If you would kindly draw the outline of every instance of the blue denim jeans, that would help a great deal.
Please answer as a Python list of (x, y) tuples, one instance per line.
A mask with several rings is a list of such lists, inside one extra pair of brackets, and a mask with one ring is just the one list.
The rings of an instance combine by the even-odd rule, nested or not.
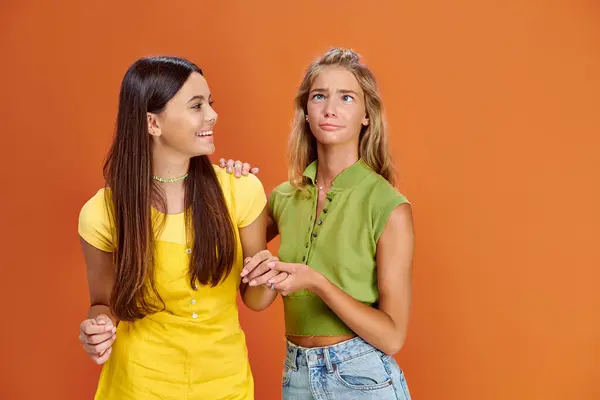
[(288, 400), (365, 400), (369, 399), (386, 400), (410, 400), (410, 394), (403, 372), (393, 358), (384, 354), (360, 338), (358, 337), (331, 346), (311, 348), (304, 348), (287, 341), (287, 351), (282, 380), (282, 400)]

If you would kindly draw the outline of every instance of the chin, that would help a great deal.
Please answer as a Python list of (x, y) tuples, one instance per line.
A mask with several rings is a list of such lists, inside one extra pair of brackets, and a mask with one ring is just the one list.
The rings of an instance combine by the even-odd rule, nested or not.
[(339, 137), (339, 135), (325, 134), (318, 134), (320, 135), (315, 135), (315, 138), (320, 144), (325, 145), (338, 145), (348, 141), (343, 138)]
[(317, 130), (313, 135), (318, 143), (322, 145), (331, 146), (350, 145), (354, 146), (358, 146), (358, 134), (354, 136), (346, 130), (334, 131), (327, 131)]
[(215, 146), (212, 144), (208, 145), (205, 145), (201, 147), (196, 147), (198, 148), (194, 149), (193, 154), (194, 157), (199, 156), (212, 155), (215, 151)]

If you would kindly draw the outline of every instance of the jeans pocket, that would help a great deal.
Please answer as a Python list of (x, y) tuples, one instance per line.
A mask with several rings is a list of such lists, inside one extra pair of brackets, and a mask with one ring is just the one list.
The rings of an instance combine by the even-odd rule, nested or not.
[(392, 378), (388, 373), (380, 357), (375, 350), (340, 363), (335, 366), (335, 376), (337, 380), (347, 388), (364, 391), (381, 389), (392, 386)]

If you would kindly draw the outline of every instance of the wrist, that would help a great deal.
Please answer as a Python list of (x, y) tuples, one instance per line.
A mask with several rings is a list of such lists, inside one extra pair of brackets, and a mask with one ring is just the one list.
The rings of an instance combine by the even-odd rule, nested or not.
[(120, 321), (113, 313), (110, 306), (102, 304), (94, 304), (89, 308), (88, 315), (88, 319), (94, 319), (101, 315), (106, 315), (111, 321), (114, 326), (117, 326)]
[(316, 271), (311, 269), (312, 275), (310, 281), (310, 286), (308, 289), (316, 294), (320, 297), (322, 293), (326, 290), (326, 286), (328, 282), (326, 277), (320, 273)]

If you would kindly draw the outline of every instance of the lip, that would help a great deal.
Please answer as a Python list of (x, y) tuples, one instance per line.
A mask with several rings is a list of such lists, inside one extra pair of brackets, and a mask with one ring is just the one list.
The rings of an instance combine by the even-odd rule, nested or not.
[[(213, 135), (213, 130), (211, 129), (203, 129), (205, 130), (198, 131), (196, 134), (197, 137), (205, 138), (214, 136)], [(205, 135), (206, 134), (208, 135)]]
[(343, 126), (333, 124), (329, 123), (322, 123), (324, 124), (319, 124), (319, 127), (324, 130), (329, 131), (334, 131), (343, 128)]
[(211, 143), (215, 142), (214, 141), (213, 136), (211, 135), (209, 136), (197, 136), (196, 138), (201, 141)]

